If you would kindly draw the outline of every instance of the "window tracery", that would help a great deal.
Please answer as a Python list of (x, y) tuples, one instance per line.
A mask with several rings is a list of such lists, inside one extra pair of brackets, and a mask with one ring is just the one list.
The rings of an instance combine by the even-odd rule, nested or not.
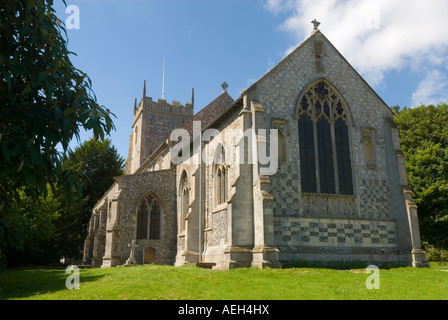
[(302, 193), (309, 193), (353, 195), (352, 169), (350, 152), (349, 123), (347, 109), (339, 94), (323, 81), (319, 81), (308, 89), (303, 95), (299, 101), (298, 121), (300, 156), (301, 179)]
[(138, 206), (137, 213), (137, 239), (146, 240), (144, 239), (156, 240), (160, 239), (161, 231), (161, 208), (157, 200), (153, 195), (149, 194), (141, 200)]

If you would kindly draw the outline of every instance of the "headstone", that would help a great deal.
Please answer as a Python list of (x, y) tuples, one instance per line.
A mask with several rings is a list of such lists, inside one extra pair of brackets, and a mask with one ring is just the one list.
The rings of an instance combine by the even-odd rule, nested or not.
[(145, 248), (143, 256), (143, 264), (150, 264), (155, 262), (156, 258), (156, 251), (155, 249), (151, 247), (146, 247), (148, 248)]

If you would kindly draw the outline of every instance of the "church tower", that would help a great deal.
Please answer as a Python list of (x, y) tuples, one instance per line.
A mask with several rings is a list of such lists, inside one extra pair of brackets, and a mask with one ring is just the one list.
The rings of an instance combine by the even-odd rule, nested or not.
[(132, 131), (129, 140), (129, 155), (126, 163), (125, 174), (134, 174), (149, 157), (169, 136), (172, 131), (193, 116), (194, 112), (194, 89), (192, 89), (192, 95), (191, 102), (181, 105), (179, 101), (172, 101), (170, 105), (165, 99), (159, 99), (155, 101), (150, 97), (146, 97), (146, 81), (144, 81), (143, 90), (143, 96), (138, 106), (135, 98)]

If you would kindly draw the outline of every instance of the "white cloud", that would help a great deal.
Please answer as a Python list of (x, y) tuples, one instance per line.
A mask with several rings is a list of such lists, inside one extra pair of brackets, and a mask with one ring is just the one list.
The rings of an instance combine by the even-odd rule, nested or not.
[(444, 74), (438, 70), (433, 70), (428, 72), (426, 76), (420, 83), (417, 90), (412, 95), (413, 106), (418, 106), (422, 104), (432, 104), (436, 105), (443, 101), (447, 97), (442, 94), (448, 92), (448, 77)]
[[(448, 20), (446, 16), (448, 9), (448, 1), (442, 0), (339, 0), (266, 0), (265, 7), (273, 13), (286, 12), (288, 16), (281, 26), (282, 30), (293, 34), (296, 38), (297, 43), (286, 51), (289, 52), (310, 35), (312, 29), (311, 20), (316, 18), (322, 23), (319, 28), (336, 47), (363, 76), (366, 80), (374, 86), (382, 84), (385, 72), (392, 70), (400, 70), (407, 68), (420, 75), (426, 76), (415, 93), (414, 97), (424, 97), (421, 92), (431, 92), (423, 89), (428, 84), (430, 76), (437, 76), (439, 81), (446, 81), (437, 88), (446, 88), (448, 77), (440, 71), (436, 74), (431, 70), (443, 70), (447, 73), (448, 49), (448, 37), (445, 33), (448, 29)], [(439, 93), (433, 90), (428, 98)]]
[(266, 0), (265, 7), (270, 11), (274, 13), (277, 13), (294, 9), (296, 6), (296, 1), (294, 0)]

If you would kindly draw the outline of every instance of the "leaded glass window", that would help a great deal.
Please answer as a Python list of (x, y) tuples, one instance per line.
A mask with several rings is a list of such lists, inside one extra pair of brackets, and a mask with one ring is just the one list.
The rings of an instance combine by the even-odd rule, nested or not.
[(226, 202), (227, 198), (227, 172), (225, 164), (225, 153), (224, 149), (220, 143), (215, 152), (215, 164), (216, 168), (215, 179), (215, 204), (218, 205)]
[(140, 201), (137, 211), (137, 239), (146, 239), (155, 240), (160, 239), (161, 231), (161, 209), (159, 204), (156, 198), (152, 195), (148, 195)]
[(328, 85), (324, 81), (320, 81), (308, 88), (299, 101), (298, 127), (300, 155), (301, 185), (303, 193), (314, 193), (331, 194), (354, 195), (349, 135), (349, 125), (347, 109), (339, 95)]
[(315, 160), (314, 137), (313, 123), (310, 114), (303, 114), (299, 119), (300, 152), (301, 174), (302, 192), (311, 193), (317, 193), (316, 168)]

